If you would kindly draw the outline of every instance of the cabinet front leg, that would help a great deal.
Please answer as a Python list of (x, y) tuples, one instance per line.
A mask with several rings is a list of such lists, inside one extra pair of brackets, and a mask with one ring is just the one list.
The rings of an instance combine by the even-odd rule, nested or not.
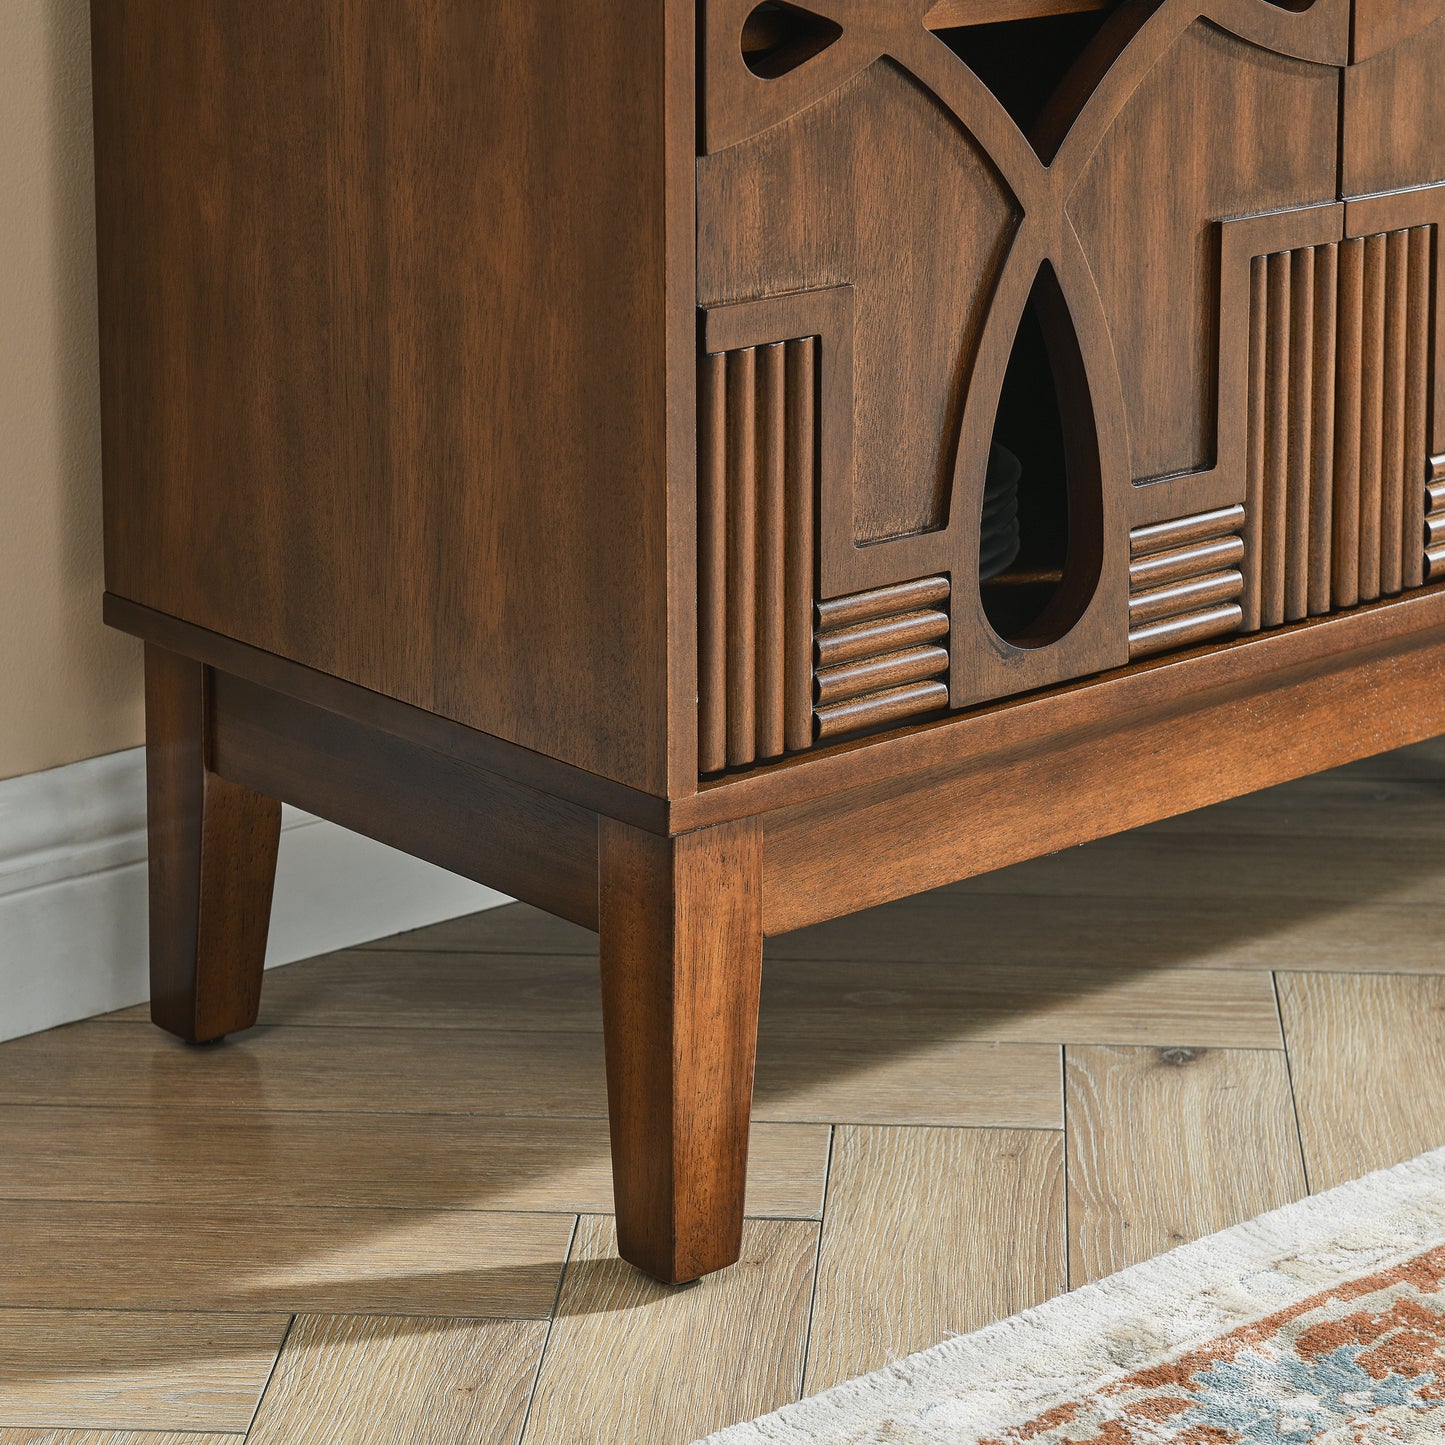
[(251, 1026), (257, 1018), (282, 813), (279, 802), (214, 774), (208, 769), (210, 708), (207, 668), (196, 662), (148, 645), (145, 660), (151, 1015), (157, 1025), (191, 1043), (209, 1042)]
[(743, 820), (665, 839), (604, 817), (599, 824), (599, 916), (603, 1010), (619, 1254), (662, 1282), (684, 1282), (731, 1264), (740, 1254), (762, 956), (760, 828), (756, 820)]

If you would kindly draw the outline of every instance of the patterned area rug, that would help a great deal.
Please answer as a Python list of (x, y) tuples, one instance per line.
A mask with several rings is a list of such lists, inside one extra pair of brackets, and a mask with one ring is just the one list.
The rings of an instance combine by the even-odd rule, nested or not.
[(1445, 1441), (1445, 1154), (1445, 1148), (1185, 1246), (976, 1333), (957, 1338), (762, 1419), (714, 1434), (705, 1445), (1244, 1445), (1415, 1445)]

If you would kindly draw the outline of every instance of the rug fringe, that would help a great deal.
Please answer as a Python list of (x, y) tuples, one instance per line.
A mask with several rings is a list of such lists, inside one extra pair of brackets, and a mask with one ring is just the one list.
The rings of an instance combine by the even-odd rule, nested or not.
[(1294, 1203), (1128, 1268), (968, 1335), (958, 1336), (762, 1418), (715, 1433), (692, 1445), (963, 1445), (1034, 1416), (1051, 1405), (1298, 1302), (1354, 1277), (1395, 1264), (1445, 1239), (1445, 1152), (1443, 1148)]

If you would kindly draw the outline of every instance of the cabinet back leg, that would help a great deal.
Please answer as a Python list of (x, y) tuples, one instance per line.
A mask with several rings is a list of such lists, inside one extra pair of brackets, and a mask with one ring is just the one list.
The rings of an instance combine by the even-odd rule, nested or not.
[(761, 975), (761, 848), (758, 822), (750, 818), (666, 839), (603, 817), (599, 825), (599, 918), (603, 1009), (619, 1253), (623, 1258), (664, 1282), (685, 1282), (735, 1262), (740, 1253)]
[(207, 1042), (251, 1026), (257, 1017), (279, 839), (281, 809), (278, 801), (216, 776), (209, 768), (210, 694), (208, 671), (203, 665), (153, 646), (146, 646), (145, 663), (151, 1013), (154, 1023), (191, 1043)]

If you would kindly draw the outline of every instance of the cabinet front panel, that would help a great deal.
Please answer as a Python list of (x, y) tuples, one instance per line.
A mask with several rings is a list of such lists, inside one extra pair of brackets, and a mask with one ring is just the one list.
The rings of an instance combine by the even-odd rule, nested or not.
[[(1338, 70), (1265, 51), (1200, 20), (1187, 28), (1146, 73), (1117, 120), (1103, 135), (1066, 207), (1080, 237), (1114, 344), (1128, 435), (1130, 476), (1135, 482), (1208, 469), (1216, 459), (1216, 367), (1219, 321), (1218, 241), (1215, 220), (1335, 200), (1337, 180)], [(1272, 125), (1275, 113), (1291, 117), (1288, 126)]]
[[(1395, 594), (1429, 582), (1440, 502), (1428, 491), (1440, 420), (1436, 197), (1427, 191), (1368, 208), (1340, 203), (1357, 117), (1348, 108), (1342, 148), (1340, 86), (1380, 57), (1350, 66), (1350, 6), (1331, 0), (1288, 9), (1259, 0), (1182, 0), (1058, 15), (1049, 0), (998, 12), (911, 0), (778, 6), (716, 0), (707, 9), (698, 210), (704, 437), (702, 633), (703, 772), (745, 767), (783, 754)], [(1356, 16), (1356, 47), (1430, 50), (1431, 17), (1378, 6)], [(1391, 152), (1399, 176), (1413, 164), (1403, 141)], [(808, 384), (788, 369), (807, 348)]]
[(1445, 180), (1445, 5), (1439, 0), (1356, 0), (1355, 61), (1345, 74), (1342, 194), (1353, 197)]
[(851, 496), (823, 500), (846, 505), (837, 552), (825, 558), (825, 587), (840, 590), (878, 579), (872, 557), (852, 554), (877, 543), (939, 530), (948, 520), (961, 406), (991, 291), (1016, 224), (1017, 209), (990, 163), (955, 116), (900, 66), (883, 58), (790, 121), (700, 162), (698, 285), (703, 306), (848, 284), (854, 292)]

